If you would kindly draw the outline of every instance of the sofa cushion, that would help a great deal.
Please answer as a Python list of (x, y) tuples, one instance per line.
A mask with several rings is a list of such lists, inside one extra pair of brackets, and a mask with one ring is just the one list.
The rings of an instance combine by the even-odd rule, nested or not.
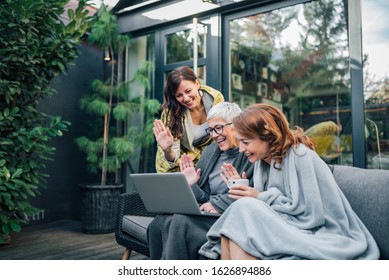
[(137, 216), (129, 215), (124, 215), (123, 218), (122, 227), (123, 231), (132, 236), (133, 236), (139, 240), (144, 242), (147, 243), (147, 234), (146, 232), (147, 228), (150, 223), (154, 218), (152, 217)]
[(333, 172), (335, 179), (350, 203), (353, 209), (368, 229), (376, 241), (381, 253), (381, 259), (389, 259), (389, 178), (389, 170), (384, 170), (364, 169), (348, 166), (343, 166), (335, 165), (333, 168)]

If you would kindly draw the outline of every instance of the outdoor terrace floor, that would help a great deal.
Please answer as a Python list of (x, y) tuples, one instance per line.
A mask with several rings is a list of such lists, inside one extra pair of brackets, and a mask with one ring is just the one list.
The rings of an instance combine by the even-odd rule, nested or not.
[[(81, 222), (73, 220), (60, 220), (43, 224), (23, 227), (20, 233), (11, 233), (12, 242), (8, 245), (0, 245), (0, 260), (121, 260), (125, 248), (116, 243), (114, 233), (102, 234), (84, 234), (81, 229)], [(132, 252), (131, 260), (145, 260), (149, 258), (136, 252)]]

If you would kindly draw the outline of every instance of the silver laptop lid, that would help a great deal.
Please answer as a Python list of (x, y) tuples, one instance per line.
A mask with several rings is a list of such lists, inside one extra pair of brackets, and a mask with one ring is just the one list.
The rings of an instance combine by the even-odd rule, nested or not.
[(173, 173), (154, 173), (130, 174), (136, 188), (148, 212), (157, 213), (177, 214), (217, 216), (221, 214), (207, 213), (201, 211), (192, 191), (186, 180), (185, 175), (180, 172), (175, 172)]

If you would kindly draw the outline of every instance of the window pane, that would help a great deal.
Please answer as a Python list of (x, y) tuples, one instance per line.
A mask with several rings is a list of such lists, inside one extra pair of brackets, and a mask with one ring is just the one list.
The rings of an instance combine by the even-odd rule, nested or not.
[[(147, 63), (152, 65), (148, 72), (148, 76), (151, 88), (146, 88), (139, 83), (130, 83), (129, 98), (135, 98), (139, 96), (150, 98), (155, 97), (154, 80), (155, 80), (153, 68), (155, 68), (155, 53), (154, 49), (155, 41), (154, 34), (151, 34), (131, 39), (131, 42), (128, 53), (128, 57), (126, 67), (126, 80), (131, 80), (139, 69), (142, 69)], [(126, 176), (134, 172), (149, 172), (154, 170), (155, 158), (155, 147), (145, 147), (137, 147), (127, 165), (126, 166), (127, 169)], [(149, 117), (144, 111), (138, 114), (134, 114), (128, 119), (127, 124), (130, 126), (137, 126), (142, 130), (144, 128)], [(133, 187), (130, 183), (131, 181), (129, 177), (127, 177), (127, 191), (133, 191)]]
[(364, 66), (364, 86), (365, 108), (365, 125), (367, 149), (367, 162), (368, 168), (372, 168), (389, 169), (389, 77), (388, 73), (389, 67), (389, 61), (388, 57), (389, 49), (389, 20), (387, 16), (389, 12), (389, 2), (385, 0), (362, 0), (362, 14)]
[(230, 21), (230, 55), (231, 59), (230, 94), (230, 100), (237, 102), (243, 107), (256, 102), (263, 102), (272, 104), (282, 109), (293, 126), (298, 125), (304, 128), (317, 143), (317, 152), (326, 162), (335, 163), (352, 164), (351, 143), (351, 127), (348, 43), (345, 6), (343, 0), (320, 0), (241, 18)]
[[(155, 52), (154, 47), (155, 41), (154, 34), (149, 34), (151, 35), (147, 35), (135, 38), (132, 38), (128, 53), (128, 63), (126, 71), (128, 76), (126, 76), (127, 80), (131, 80), (137, 71), (147, 63), (155, 65)], [(142, 90), (147, 97), (154, 96), (153, 93), (154, 89), (152, 88), (148, 91)], [(149, 78), (152, 86), (154, 79), (154, 71), (149, 72)]]
[[(179, 31), (175, 33), (166, 35), (166, 64), (174, 63), (177, 62), (193, 60), (193, 55), (194, 31), (191, 29), (186, 29), (188, 30)], [(198, 23), (197, 29), (198, 35), (198, 39), (197, 43), (198, 47), (198, 58), (205, 58), (206, 34), (206, 26)]]

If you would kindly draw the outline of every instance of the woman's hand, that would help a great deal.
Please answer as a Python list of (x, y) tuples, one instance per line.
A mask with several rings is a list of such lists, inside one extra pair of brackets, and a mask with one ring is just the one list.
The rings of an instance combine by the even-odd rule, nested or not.
[(161, 120), (155, 120), (154, 122), (153, 131), (157, 142), (160, 147), (161, 147), (165, 154), (165, 158), (169, 160), (170, 161), (174, 161), (175, 157), (175, 153), (172, 148), (174, 142), (174, 138), (171, 133), (169, 129), (165, 127), (165, 126)]
[[(252, 197), (256, 198), (259, 194), (259, 191), (258, 191), (253, 188), (252, 187), (240, 184), (235, 184), (237, 185), (232, 186), (229, 191), (228, 193), (230, 198), (234, 199), (238, 199), (244, 197)], [(247, 179), (246, 173), (244, 172), (243, 171), (242, 176), (240, 176), (236, 169), (230, 164), (228, 163), (224, 163), (221, 168), (222, 172), (220, 175), (225, 183), (226, 183), (231, 179)]]
[(161, 120), (155, 120), (154, 122), (153, 131), (157, 142), (165, 152), (167, 150), (170, 149), (173, 145), (174, 139), (169, 129), (167, 129)]
[(200, 206), (200, 210), (205, 212), (214, 213), (218, 213), (218, 211), (214, 208), (210, 202), (207, 202), (205, 203)]
[(180, 165), (180, 171), (184, 174), (189, 185), (191, 186), (197, 183), (200, 178), (200, 174), (201, 170), (199, 168), (196, 172), (193, 161), (190, 156), (186, 155), (188, 154), (183, 154), (181, 158)]
[(238, 199), (244, 197), (250, 197), (257, 198), (260, 192), (253, 188), (252, 187), (240, 184), (238, 184), (231, 187), (228, 193), (230, 198), (234, 199)]
[(231, 179), (247, 179), (246, 174), (244, 171), (242, 174), (242, 178), (239, 174), (235, 168), (235, 167), (228, 163), (223, 163), (223, 165), (221, 167), (222, 172), (220, 175), (223, 181), (226, 183)]

